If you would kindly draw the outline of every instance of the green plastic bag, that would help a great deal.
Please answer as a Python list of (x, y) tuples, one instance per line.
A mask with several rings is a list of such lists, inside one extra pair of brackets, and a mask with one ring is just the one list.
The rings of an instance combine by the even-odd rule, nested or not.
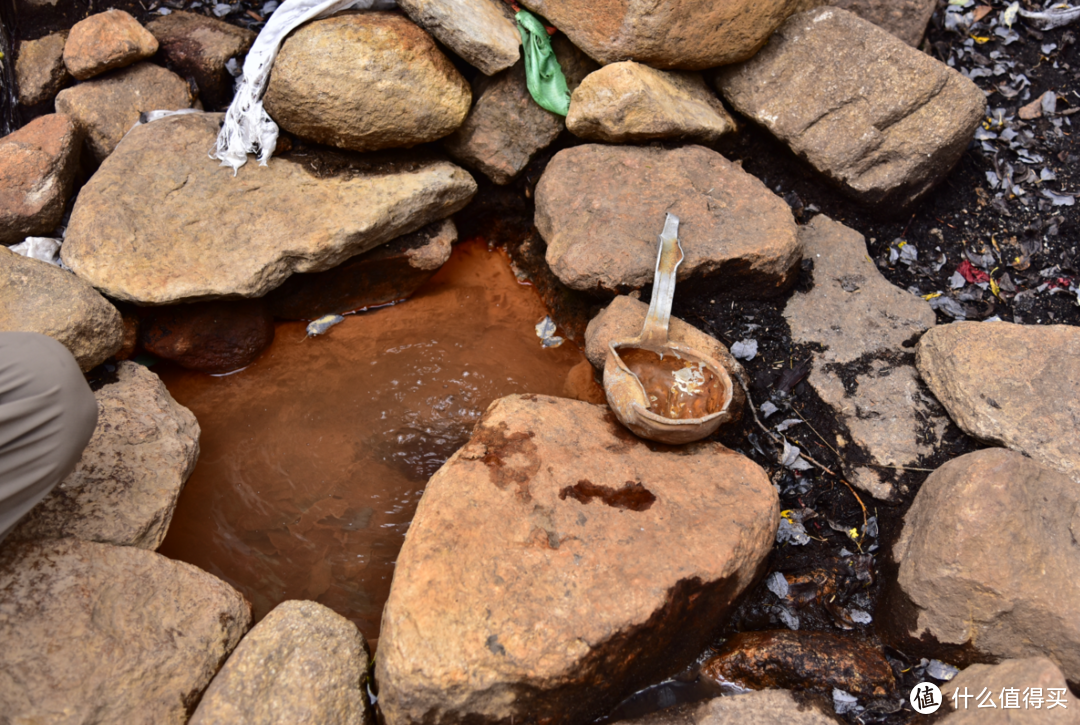
[(527, 87), (535, 101), (542, 107), (551, 112), (565, 117), (569, 111), (570, 95), (565, 77), (554, 54), (548, 34), (542, 22), (536, 16), (522, 9), (515, 16), (523, 44)]

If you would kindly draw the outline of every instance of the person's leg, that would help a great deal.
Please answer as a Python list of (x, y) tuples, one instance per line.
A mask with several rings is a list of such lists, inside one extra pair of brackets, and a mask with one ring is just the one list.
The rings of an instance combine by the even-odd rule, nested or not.
[(4, 332), (0, 334), (0, 542), (22, 517), (74, 469), (96, 426), (98, 412), (96, 400), (71, 353), (56, 340), (36, 333)]

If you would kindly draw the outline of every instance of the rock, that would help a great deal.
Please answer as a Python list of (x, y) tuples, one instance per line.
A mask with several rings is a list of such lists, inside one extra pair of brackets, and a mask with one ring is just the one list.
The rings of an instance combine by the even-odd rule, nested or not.
[[(1080, 722), (1080, 701), (1070, 692), (1064, 675), (1052, 661), (1044, 657), (1008, 660), (996, 665), (977, 664), (969, 666), (941, 687), (947, 708), (956, 710), (939, 721), (944, 725), (1040, 725), (1047, 723), (1054, 725), (1075, 725)], [(1007, 689), (1015, 690), (1015, 700), (1009, 704), (1004, 700)], [(1047, 710), (1051, 698), (1058, 698), (1061, 703)], [(1029, 690), (1037, 690), (1042, 694), (1037, 708), (1035, 693)], [(1015, 707), (1017, 712), (1008, 712), (1004, 707), (1005, 703)], [(991, 696), (985, 701), (979, 696), (988, 690)], [(954, 703), (953, 693), (958, 691), (958, 695)], [(993, 704), (996, 709), (990, 709), (987, 704)], [(964, 699), (964, 694), (970, 695), (971, 699)]]
[(374, 724), (374, 719), (368, 709), (365, 688), (370, 653), (362, 635), (353, 623), (317, 602), (290, 600), (277, 606), (243, 638), (207, 689), (190, 721), (190, 725), (221, 725), (318, 723), (348, 725)]
[[(996, 448), (975, 451), (948, 462), (927, 477), (905, 517), (902, 531), (892, 553), (900, 568), (890, 606), (902, 616), (896, 625), (901, 642), (917, 640), (922, 650), (935, 641), (942, 645), (960, 645), (986, 659), (1049, 656), (1071, 681), (1080, 678), (1080, 546), (1076, 544), (1080, 527), (1080, 494), (1073, 480), (1016, 452)], [(994, 371), (988, 370), (983, 379), (992, 379)]]
[(703, 143), (714, 143), (724, 134), (735, 130), (735, 124), (719, 100), (706, 86), (700, 74), (660, 71), (632, 61), (610, 64), (589, 75), (573, 93), (566, 123), (571, 133), (588, 140), (617, 143), (633, 143), (662, 138), (681, 138), (697, 140)]
[(208, 108), (219, 108), (227, 106), (233, 95), (234, 78), (225, 65), (234, 58), (240, 67), (256, 36), (251, 30), (235, 26), (212, 17), (175, 10), (169, 14), (150, 21), (146, 27), (159, 43), (159, 58), (181, 76), (193, 78), (199, 90), (199, 97)]
[(547, 244), (546, 261), (562, 282), (575, 290), (613, 292), (643, 287), (653, 281), (658, 239), (667, 211), (680, 217), (680, 241), (686, 257), (678, 269), (678, 281), (709, 276), (724, 276), (726, 290), (764, 297), (780, 293), (795, 277), (802, 254), (789, 206), (752, 176), (714, 151), (696, 145), (674, 149), (583, 145), (562, 150), (549, 163), (536, 188), (536, 225)]
[(29, 513), (10, 534), (11, 540), (73, 537), (83, 540), (155, 550), (165, 537), (178, 497), (198, 458), (199, 426), (191, 412), (174, 401), (159, 378), (143, 366), (124, 361), (118, 365), (116, 380), (95, 391), (99, 412), (96, 430), (74, 471)]
[(278, 318), (290, 320), (313, 320), (328, 314), (342, 314), (407, 299), (448, 260), (457, 237), (456, 227), (449, 218), (432, 224), (348, 260), (339, 266), (324, 272), (294, 275), (267, 296), (271, 312)]
[(584, 4), (576, 0), (525, 0), (522, 4), (541, 15), (567, 35), (573, 43), (602, 64), (633, 60), (657, 68), (699, 70), (744, 60), (752, 56), (791, 13), (821, 4), (818, 0), (733, 0), (721, 3), (702, 3), (691, 0), (675, 0), (659, 6), (648, 3), (629, 3), (624, 0), (605, 0)]
[(763, 49), (747, 63), (719, 70), (715, 78), (719, 89), (736, 110), (762, 125), (854, 199), (890, 214), (909, 206), (945, 177), (965, 150), (985, 112), (987, 102), (981, 90), (961, 74), (855, 15), (837, 8), (821, 8), (790, 17)]
[(514, 65), (520, 57), (519, 47), (522, 43), (511, 12), (501, 0), (400, 0), (399, 7), (415, 23), (434, 36), (456, 54), (486, 75), (493, 75)]
[[(480, 171), (497, 184), (506, 185), (521, 172), (536, 153), (552, 143), (564, 127), (563, 118), (540, 107), (533, 99), (527, 88), (523, 61), (493, 78), (478, 77), (474, 83), (473, 92), (476, 102), (463, 125), (443, 141), (443, 146), (451, 156), (465, 165)], [(562, 36), (557, 34), (552, 40), (553, 49), (567, 80), (568, 87), (572, 90), (591, 72), (597, 68), (596, 64)]]
[(387, 12), (352, 12), (309, 23), (289, 36), (276, 59), (264, 101), (268, 113), (286, 131), (319, 143), (360, 151), (410, 146), (438, 140), (462, 125), (472, 101), (469, 86), (427, 33), (402, 16)]
[[(804, 256), (814, 262), (814, 287), (808, 292), (792, 295), (784, 311), (794, 343), (825, 346), (824, 352), (815, 353), (809, 381), (823, 401), (830, 405), (846, 424), (854, 440), (877, 466), (911, 466), (930, 453), (943, 434), (946, 421), (938, 405), (920, 390), (912, 354), (906, 347), (936, 323), (936, 315), (926, 301), (888, 282), (870, 260), (864, 238), (855, 231), (820, 214), (799, 230)], [(851, 482), (882, 500), (895, 496), (893, 485), (881, 478), (881, 469), (861, 465), (851, 472)]]
[(665, 709), (645, 717), (631, 721), (632, 725), (742, 725), (749, 722), (758, 725), (835, 725), (839, 721), (824, 712), (818, 707), (796, 701), (790, 692), (783, 690), (763, 690), (714, 698), (705, 702)]
[(59, 112), (69, 114), (87, 137), (87, 144), (94, 157), (99, 163), (109, 156), (131, 128), (140, 120), (140, 114), (154, 110), (178, 110), (192, 107), (193, 101), (188, 83), (172, 72), (150, 63), (140, 63), (61, 91), (56, 98), (56, 107)]
[(0, 244), (20, 243), (26, 236), (49, 235), (62, 220), (65, 205), (71, 192), (78, 161), (81, 135), (70, 117), (62, 114), (50, 114), (35, 119), (20, 129), (0, 139)]
[(916, 349), (918, 369), (927, 385), (962, 430), (979, 439), (1020, 451), (1042, 464), (1059, 470), (1080, 483), (1080, 454), (1075, 445), (1076, 420), (1080, 420), (1080, 329), (1066, 325), (1021, 325), (1010, 323), (957, 322), (937, 328), (924, 335)]
[[(611, 303), (590, 321), (585, 334), (585, 353), (590, 362), (600, 371), (604, 367), (610, 341), (622, 340), (637, 336), (641, 332), (648, 309), (648, 305), (629, 296), (617, 296)], [(672, 315), (669, 324), (669, 339), (685, 344), (708, 355), (721, 364), (729, 374), (735, 386), (730, 407), (734, 421), (740, 421), (747, 396), (737, 380), (746, 374), (741, 365), (720, 341)]]
[(124, 336), (119, 311), (86, 282), (54, 265), (16, 254), (5, 248), (0, 248), (0, 331), (36, 332), (47, 335), (59, 341), (72, 352), (83, 371), (88, 371), (106, 360), (120, 348)]
[(563, 392), (563, 397), (598, 405), (606, 405), (606, 397), (601, 383), (593, 367), (588, 360), (583, 360), (568, 371)]
[(689, 664), (723, 621), (738, 594), (753, 581), (772, 546), (779, 515), (776, 491), (758, 465), (716, 443), (697, 443), (675, 448), (644, 442), (622, 427), (605, 407), (559, 398), (525, 395), (495, 400), (476, 427), (471, 440), (430, 479), (399, 556), (383, 620), (376, 667), (380, 707), (387, 723), (508, 721), (512, 718), (587, 722), (610, 710), (622, 697)]
[(81, 20), (72, 27), (63, 52), (63, 59), (69, 73), (78, 80), (85, 80), (110, 70), (127, 66), (154, 55), (158, 49), (158, 41), (129, 14), (122, 10), (110, 9)]
[(70, 220), (61, 258), (77, 273), (114, 298), (155, 305), (222, 297), (259, 297), (280, 284), (293, 273), (323, 271), (365, 251), (460, 210), (475, 194), (476, 184), (466, 172), (447, 162), (400, 158), (365, 166), (359, 162), (319, 176), (308, 165), (314, 157), (272, 158), (267, 167), (253, 167), (235, 176), (207, 156), (217, 136), (220, 115), (189, 114), (162, 119), (136, 128), (81, 191)]
[(263, 300), (214, 300), (153, 309), (143, 321), (140, 330), (140, 338), (144, 348), (152, 354), (174, 362), (186, 368), (208, 373), (217, 374), (238, 370), (252, 363), (273, 341), (275, 332), (273, 316)]
[(35, 40), (24, 41), (19, 44), (15, 65), (16, 84), (18, 89), (18, 103), (24, 106), (32, 106), (52, 100), (55, 96), (71, 79), (63, 60), (63, 51), (68, 32), (60, 31)]
[(912, 46), (917, 48), (920, 44), (930, 19), (937, 6), (936, 0), (830, 0), (829, 4), (844, 9), (885, 30)]
[(141, 549), (64, 539), (6, 545), (0, 549), (0, 641), (0, 711), (12, 722), (39, 722), (183, 724), (203, 689), (250, 624), (250, 607), (228, 584), (192, 566)]

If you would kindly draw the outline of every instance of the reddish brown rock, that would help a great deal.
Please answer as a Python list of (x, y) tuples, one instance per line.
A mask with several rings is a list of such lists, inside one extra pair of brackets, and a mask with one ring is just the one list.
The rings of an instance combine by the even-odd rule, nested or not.
[(151, 20), (146, 27), (159, 43), (158, 59), (184, 78), (193, 78), (199, 90), (199, 96), (206, 108), (211, 109), (226, 106), (232, 98), (234, 79), (225, 66), (233, 58), (240, 67), (256, 36), (254, 32), (222, 21), (215, 18), (182, 11), (173, 11), (168, 15)]
[(175, 110), (191, 108), (193, 100), (188, 83), (172, 72), (150, 63), (140, 63), (61, 91), (56, 98), (56, 109), (73, 117), (78, 127), (85, 133), (87, 145), (97, 161), (101, 162), (111, 153), (127, 133), (140, 119), (140, 114), (154, 110)]
[(468, 63), (490, 76), (511, 66), (519, 60), (521, 40), (514, 21), (514, 12), (501, 0), (401, 0), (398, 5), (415, 23), (429, 32)]
[[(1010, 659), (995, 665), (978, 664), (969, 666), (941, 687), (945, 701), (942, 711), (955, 710), (939, 721), (945, 725), (1080, 725), (1080, 699), (1073, 695), (1060, 669), (1047, 657), (1031, 657), (1023, 659)], [(1006, 702), (1008, 690), (1013, 690), (1015, 699), (1010, 703)], [(1051, 700), (1057, 700), (1060, 704), (1050, 707)], [(989, 690), (989, 699), (979, 696)], [(973, 697), (964, 700), (965, 693)], [(991, 703), (995, 706), (992, 710), (987, 703)], [(1037, 690), (1041, 695), (1041, 699), (1035, 694)]]
[(140, 335), (143, 346), (150, 353), (175, 362), (186, 368), (209, 373), (225, 373), (250, 365), (270, 345), (274, 337), (273, 317), (263, 300), (215, 300), (154, 309), (142, 323)]
[(703, 703), (696, 703), (668, 708), (639, 719), (628, 721), (627, 725), (834, 725), (841, 721), (823, 711), (819, 704), (795, 700), (790, 692), (782, 690), (764, 690), (713, 698)]
[(51, 114), (38, 118), (0, 140), (0, 244), (20, 243), (26, 236), (50, 234), (61, 221), (65, 204), (70, 193), (78, 165), (78, 153), (81, 136), (71, 117), (61, 114)]
[(937, 5), (936, 0), (830, 0), (829, 4), (847, 10), (889, 32), (910, 45), (919, 47), (929, 21)]
[(430, 479), (400, 554), (384, 615), (376, 667), (380, 706), (387, 723), (553, 720), (588, 723), (636, 689), (690, 663), (724, 620), (739, 593), (754, 580), (772, 545), (779, 515), (776, 491), (758, 465), (716, 443), (696, 443), (676, 448), (647, 443), (625, 430), (605, 407), (559, 398), (526, 395), (502, 398), (490, 406), (467, 443)]
[(19, 102), (22, 106), (31, 106), (51, 100), (70, 80), (70, 76), (63, 62), (63, 51), (68, 32), (63, 30), (35, 40), (24, 41), (19, 44), (15, 64), (15, 71)]
[(64, 63), (71, 75), (78, 80), (85, 80), (110, 70), (123, 67), (154, 55), (158, 49), (158, 41), (129, 14), (122, 10), (110, 9), (81, 20), (72, 27), (63, 52)]
[(594, 145), (583, 145), (560, 151), (549, 163), (536, 189), (536, 225), (547, 244), (546, 258), (554, 273), (569, 287), (583, 291), (608, 293), (638, 288), (652, 282), (656, 263), (657, 241), (667, 211), (681, 219), (679, 238), (685, 257), (678, 270), (678, 280), (724, 275), (726, 291), (764, 297), (781, 292), (794, 278), (801, 255), (796, 226), (788, 204), (768, 190), (763, 183), (715, 152), (697, 145), (672, 149)]
[(270, 310), (276, 317), (289, 320), (314, 319), (329, 314), (340, 314), (407, 299), (449, 259), (452, 247), (457, 240), (457, 230), (450, 218), (433, 224), (348, 260), (339, 266), (325, 272), (293, 275), (266, 297)]

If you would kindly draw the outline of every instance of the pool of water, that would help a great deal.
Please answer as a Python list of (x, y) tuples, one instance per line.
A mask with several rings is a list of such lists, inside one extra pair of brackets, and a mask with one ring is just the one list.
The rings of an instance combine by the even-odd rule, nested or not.
[(172, 395), (195, 414), (202, 428), (200, 459), (181, 496), (161, 554), (197, 565), (231, 583), (251, 600), (257, 619), (286, 599), (312, 599), (355, 621), (369, 641), (376, 639), (395, 560), (427, 480), (468, 438), (473, 426), (493, 399), (513, 393), (564, 395), (570, 370), (585, 359), (571, 343), (543, 349), (534, 327), (547, 313), (533, 289), (517, 282), (504, 255), (475, 240), (458, 245), (448, 263), (407, 302), (349, 316), (322, 337), (306, 338), (304, 323), (279, 323), (273, 345), (249, 368), (221, 377), (168, 368), (159, 371)]

